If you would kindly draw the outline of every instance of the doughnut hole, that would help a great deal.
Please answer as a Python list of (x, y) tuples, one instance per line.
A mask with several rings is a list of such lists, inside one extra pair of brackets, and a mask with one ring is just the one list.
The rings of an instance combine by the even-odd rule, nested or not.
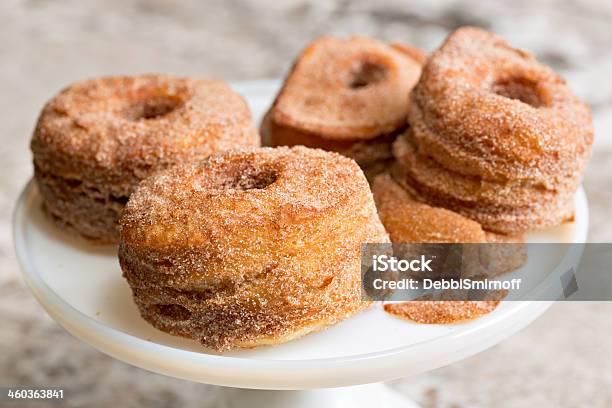
[(260, 190), (272, 185), (277, 180), (278, 174), (275, 169), (267, 168), (258, 168), (248, 167), (226, 175), (226, 177), (220, 179), (218, 189), (222, 190), (226, 190), (230, 189), (243, 191), (252, 190)]
[(353, 67), (350, 73), (348, 86), (352, 89), (357, 89), (369, 86), (383, 80), (387, 75), (387, 70), (384, 66), (368, 61), (361, 61)]
[(496, 94), (511, 99), (517, 100), (536, 108), (544, 106), (545, 104), (537, 83), (537, 82), (525, 77), (515, 76), (516, 77), (503, 78), (499, 79), (493, 83), (491, 89)]
[(154, 312), (157, 314), (169, 319), (177, 321), (185, 321), (190, 319), (192, 314), (188, 309), (180, 305), (176, 304), (158, 304), (152, 306)]
[(128, 106), (124, 113), (124, 116), (133, 121), (159, 119), (169, 114), (174, 111), (182, 105), (182, 99), (176, 96), (164, 95), (151, 98), (146, 98), (135, 102)]

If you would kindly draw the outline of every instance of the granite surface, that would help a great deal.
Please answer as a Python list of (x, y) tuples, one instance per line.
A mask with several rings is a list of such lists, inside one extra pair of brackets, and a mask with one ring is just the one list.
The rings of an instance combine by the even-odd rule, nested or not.
[[(48, 2), (41, 0), (4, 0), (0, 8), (0, 386), (31, 385), (55, 385), (65, 387), (70, 396), (66, 406), (177, 407), (204, 407), (218, 388), (155, 375), (111, 359), (70, 336), (45, 314), (22, 284), (12, 246), (10, 217), (15, 198), (32, 173), (28, 143), (35, 118), (46, 99), (66, 84), (77, 79), (109, 74), (155, 72), (218, 77), (229, 81), (282, 76), (293, 56), (310, 40), (319, 35), (356, 33), (411, 43), (430, 51), (455, 27), (468, 24), (481, 26), (502, 34), (514, 44), (530, 50), (564, 74), (574, 90), (592, 105), (596, 123), (596, 141), (593, 159), (585, 181), (591, 212), (590, 241), (609, 242), (612, 238), (612, 51), (612, 3), (606, 0), (570, 1), (521, 0), (510, 2), (471, 1), (324, 1), (318, 2), (257, 0), (191, 1), (178, 2), (113, 0)], [(485, 352), (454, 365), (411, 378), (394, 381), (390, 385), (421, 402), (426, 407), (612, 407), (612, 303), (565, 303), (556, 305), (524, 331)]]

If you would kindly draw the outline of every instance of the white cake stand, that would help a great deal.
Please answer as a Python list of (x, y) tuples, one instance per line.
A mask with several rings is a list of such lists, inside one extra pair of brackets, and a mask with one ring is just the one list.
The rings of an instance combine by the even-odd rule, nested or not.
[[(204, 349), (196, 342), (168, 335), (153, 328), (140, 318), (127, 284), (122, 278), (114, 247), (92, 247), (60, 231), (45, 218), (40, 209), (40, 197), (34, 185), (29, 183), (17, 202), (13, 222), (15, 247), (25, 280), (36, 298), (52, 318), (77, 337), (112, 357), (151, 371), (187, 380), (230, 387), (219, 393), (217, 405), (229, 407), (364, 407), (368, 406), (409, 407), (416, 405), (378, 382), (412, 375), (446, 365), (483, 351), (524, 328), (550, 306), (551, 302), (503, 302), (493, 313), (471, 322), (449, 325), (422, 325), (395, 318), (385, 313), (379, 305), (331, 328), (279, 346), (232, 352), (221, 355)], [(575, 199), (575, 222), (529, 236), (528, 241), (553, 242), (586, 242), (588, 209), (584, 192), (579, 190)], [(234, 86), (249, 100), (256, 118), (260, 118), (275, 94), (276, 82), (261, 81)], [(568, 262), (568, 254), (561, 253), (550, 259), (551, 270)]]

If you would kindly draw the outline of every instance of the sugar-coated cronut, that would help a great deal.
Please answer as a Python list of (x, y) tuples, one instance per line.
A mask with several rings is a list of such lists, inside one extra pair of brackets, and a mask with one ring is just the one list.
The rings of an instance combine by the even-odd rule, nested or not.
[(264, 143), (273, 146), (303, 145), (338, 152), (354, 159), (364, 168), (379, 164), (392, 158), (390, 147), (397, 134), (405, 128), (409, 93), (419, 77), (424, 56), (421, 51), (403, 44), (385, 44), (366, 37), (353, 36), (346, 38), (322, 37), (310, 44), (297, 59), (273, 105), (264, 119), (261, 132)]
[(511, 234), (558, 224), (572, 217), (572, 196), (579, 185), (590, 154), (593, 137), (592, 119), (588, 107), (570, 91), (562, 78), (551, 69), (538, 62), (528, 53), (511, 47), (502, 38), (480, 29), (467, 27), (459, 29), (450, 35), (441, 47), (432, 54), (424, 66), (420, 80), (411, 93), (408, 114), (410, 129), (396, 143), (395, 152), (398, 162), (393, 175), (398, 181), (416, 192), (415, 196), (434, 205), (449, 208), (477, 221), (487, 230)]
[(146, 179), (132, 195), (121, 218), (119, 257), (121, 266), (142, 315), (147, 321), (163, 331), (195, 339), (207, 347), (220, 350), (282, 343), (335, 323), (361, 310), (367, 304), (361, 300), (360, 247), (366, 242), (388, 242), (388, 237), (378, 217), (367, 181), (355, 161), (335, 153), (302, 147), (238, 150), (216, 155), (198, 163), (177, 166)]
[(224, 83), (212, 80), (182, 78), (160, 75), (146, 75), (133, 77), (108, 77), (75, 83), (62, 91), (46, 104), (39, 118), (31, 143), (34, 158), (35, 178), (42, 195), (46, 212), (62, 226), (94, 242), (109, 243), (117, 241), (117, 219), (130, 194), (139, 181), (156, 171), (181, 162), (204, 158), (213, 153), (233, 148), (258, 146), (259, 142), (250, 112), (244, 100)]

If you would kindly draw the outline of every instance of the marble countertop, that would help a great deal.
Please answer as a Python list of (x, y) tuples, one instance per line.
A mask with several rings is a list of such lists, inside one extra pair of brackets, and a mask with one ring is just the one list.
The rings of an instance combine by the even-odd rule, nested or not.
[[(0, 370), (0, 385), (56, 385), (65, 387), (71, 395), (68, 406), (177, 407), (200, 407), (210, 400), (218, 388), (166, 378), (123, 364), (74, 339), (46, 316), (22, 283), (12, 246), (10, 216), (17, 194), (32, 174), (28, 144), (33, 125), (43, 103), (63, 86), (75, 80), (99, 75), (160, 72), (182, 75), (213, 76), (229, 81), (276, 77), (282, 75), (297, 52), (312, 39), (321, 34), (341, 35), (355, 33), (410, 43), (430, 51), (455, 27), (467, 24), (481, 26), (505, 36), (512, 44), (528, 49), (563, 74), (574, 90), (592, 106), (595, 118), (596, 140), (593, 157), (584, 183), (590, 202), (591, 218), (590, 241), (608, 242), (612, 241), (612, 65), (612, 3), (606, 0), (570, 1), (519, 0), (511, 2), (467, 1), (329, 1), (323, 2), (255, 0), (183, 1), (179, 9), (172, 1), (141, 1), (112, 0), (49, 2), (38, 0), (11, 0), (0, 2), (0, 164)], [(559, 303), (521, 333), (483, 353), (453, 365), (418, 376), (391, 382), (391, 386), (421, 402), (424, 407), (608, 407), (612, 405), (612, 303)]]

